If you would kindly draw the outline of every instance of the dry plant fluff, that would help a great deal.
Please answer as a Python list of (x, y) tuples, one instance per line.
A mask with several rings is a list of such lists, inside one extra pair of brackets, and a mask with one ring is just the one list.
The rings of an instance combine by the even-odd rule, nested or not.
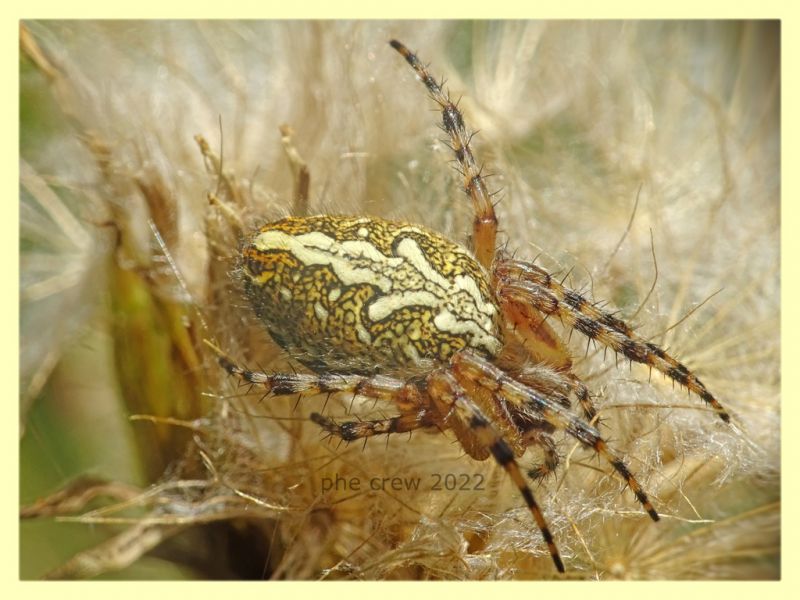
[[(775, 579), (779, 577), (779, 122), (779, 24), (768, 22), (71, 22), (22, 22), (23, 107), (21, 164), (22, 308), (21, 413), (25, 444), (44, 444), (37, 432), (52, 406), (60, 406), (96, 457), (89, 471), (63, 465), (60, 480), (38, 481), (23, 451), (23, 518), (60, 517), (47, 531), (104, 523), (104, 537), (70, 555), (33, 560), (40, 529), (22, 527), (23, 577), (89, 578), (122, 569), (123, 576), (145, 577), (137, 568), (156, 556), (188, 578), (341, 579)], [(420, 224), (466, 247), (485, 247), (480, 229), (471, 237), (473, 214), (447, 133), (436, 131), (437, 108), (386, 42), (400, 38), (429, 62), (477, 135), (470, 140), (497, 212), (499, 249), (540, 267), (635, 328), (638, 336), (668, 351), (697, 374), (733, 416), (728, 425), (672, 379), (573, 334), (553, 315), (547, 323), (568, 343), (574, 373), (591, 391), (600, 433), (636, 476), (662, 517), (654, 524), (607, 463), (566, 434), (516, 457), (524, 472), (547, 461), (551, 450), (563, 458), (555, 472), (530, 484), (567, 568), (560, 576), (516, 488), (495, 462), (471, 460), (447, 426), (345, 443), (324, 436), (341, 421), (381, 421), (397, 415), (397, 407), (364, 394), (264, 395), (263, 386), (243, 386), (217, 365), (220, 351), (259, 373), (309, 373), (272, 340), (248, 303), (241, 249), (248, 231), (292, 213), (369, 216)], [(26, 117), (25, 100), (53, 103), (48, 118)], [(525, 376), (539, 382), (553, 374), (530, 363)], [(106, 466), (121, 453), (130, 473)], [(92, 429), (116, 432), (92, 443)]]

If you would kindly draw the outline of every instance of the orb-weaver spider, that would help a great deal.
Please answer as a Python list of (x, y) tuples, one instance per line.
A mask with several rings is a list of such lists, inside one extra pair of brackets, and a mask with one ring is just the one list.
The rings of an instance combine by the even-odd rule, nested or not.
[[(587, 388), (572, 371), (570, 352), (546, 320), (550, 317), (632, 361), (653, 367), (701, 398), (727, 423), (730, 416), (695, 374), (659, 347), (640, 338), (630, 326), (569, 288), (541, 268), (497, 250), (497, 220), (494, 207), (470, 147), (471, 136), (459, 110), (417, 57), (398, 41), (390, 44), (407, 60), (442, 111), (442, 126), (448, 136), (474, 210), (472, 252), (421, 226), (371, 217), (295, 216), (268, 223), (249, 236), (241, 254), (247, 296), (273, 338), (289, 355), (309, 367), (314, 374), (256, 372), (242, 368), (212, 345), (223, 368), (248, 383), (262, 386), (273, 395), (288, 395), (348, 392), (395, 404), (398, 414), (392, 418), (340, 422), (315, 412), (310, 418), (332, 435), (347, 441), (426, 428), (452, 431), (469, 457), (482, 461), (492, 455), (515, 483), (541, 532), (557, 570), (565, 571), (552, 534), (516, 459), (532, 444), (542, 447), (545, 461), (527, 474), (537, 480), (556, 469), (559, 459), (551, 434), (562, 429), (610, 463), (654, 521), (660, 518), (644, 490), (619, 455), (612, 450), (592, 423), (597, 415)], [(308, 192), (308, 172), (298, 168), (297, 189)], [(571, 412), (572, 401), (580, 404), (584, 419)]]

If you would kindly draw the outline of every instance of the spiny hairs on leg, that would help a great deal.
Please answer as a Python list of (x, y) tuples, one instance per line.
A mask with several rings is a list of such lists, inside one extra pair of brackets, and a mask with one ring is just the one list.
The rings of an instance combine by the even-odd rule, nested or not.
[(643, 489), (623, 460), (612, 451), (596, 429), (577, 418), (564, 407), (513, 378), (483, 357), (468, 351), (463, 351), (455, 354), (451, 360), (451, 369), (457, 380), (467, 387), (480, 387), (497, 397), (502, 398), (514, 405), (520, 410), (529, 409), (556, 428), (565, 431), (587, 447), (591, 448), (611, 465), (624, 480), (654, 522), (660, 518)]
[(347, 442), (379, 435), (388, 435), (396, 433), (407, 433), (417, 429), (435, 426), (437, 422), (436, 418), (428, 411), (421, 409), (415, 412), (388, 418), (375, 420), (337, 422), (318, 413), (311, 413), (310, 419), (329, 433), (338, 437)]
[(501, 283), (498, 294), (520, 302), (528, 302), (546, 316), (556, 314), (565, 325), (625, 356), (629, 360), (653, 367), (671, 379), (697, 395), (715, 410), (719, 417), (726, 422), (730, 422), (730, 415), (708, 390), (698, 377), (685, 366), (656, 345), (645, 341), (635, 334), (632, 328), (619, 319), (595, 306), (578, 293), (565, 287), (544, 270), (526, 262), (509, 260), (499, 264), (495, 270), (496, 276)]
[[(555, 399), (567, 407), (571, 406), (567, 395), (570, 391), (581, 406), (587, 421), (591, 423), (597, 415), (597, 411), (593, 404), (588, 388), (577, 376), (570, 372), (564, 373), (551, 367), (545, 363), (541, 364), (534, 364), (527, 366), (513, 376), (526, 385), (544, 393), (548, 393)], [(564, 390), (564, 394), (553, 394), (555, 389)]]
[(238, 365), (211, 342), (205, 342), (213, 350), (221, 367), (231, 375), (238, 377), (243, 383), (263, 387), (267, 394), (278, 396), (297, 394), (307, 396), (319, 394), (348, 392), (356, 394), (389, 401), (397, 401), (406, 391), (406, 383), (400, 380), (380, 375), (372, 376), (332, 373), (318, 375), (297, 373), (267, 373), (246, 369)]
[(543, 459), (541, 463), (530, 468), (526, 474), (535, 481), (540, 481), (553, 474), (559, 465), (560, 459), (555, 442), (550, 436), (548, 430), (543, 427), (535, 427), (525, 433), (529, 445), (536, 446), (541, 449), (543, 455)]
[(467, 395), (464, 389), (451, 372), (444, 370), (432, 372), (427, 381), (429, 394), (438, 398), (442, 404), (452, 406), (456, 416), (474, 432), (480, 444), (488, 448), (498, 464), (506, 471), (525, 500), (526, 504), (542, 534), (557, 570), (561, 573), (565, 573), (565, 568), (551, 532), (542, 512), (522, 474), (511, 447), (501, 434)]
[(472, 135), (466, 128), (462, 115), (447, 93), (442, 90), (441, 86), (429, 73), (427, 69), (407, 47), (397, 40), (391, 40), (390, 45), (401, 54), (417, 74), (428, 90), (432, 98), (441, 107), (443, 128), (450, 138), (452, 147), (464, 178), (464, 190), (472, 200), (475, 216), (473, 221), (475, 253), (480, 264), (489, 269), (494, 259), (497, 230), (497, 220), (490, 197), (469, 145)]

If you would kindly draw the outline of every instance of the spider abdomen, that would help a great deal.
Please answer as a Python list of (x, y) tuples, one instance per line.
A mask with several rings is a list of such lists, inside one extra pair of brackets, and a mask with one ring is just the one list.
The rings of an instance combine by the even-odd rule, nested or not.
[(311, 367), (364, 372), (393, 366), (430, 368), (431, 364), (447, 361), (452, 354), (467, 347), (492, 358), (503, 348), (499, 311), (484, 270), (465, 249), (434, 232), (416, 225), (373, 218), (326, 216), (290, 217), (264, 225), (249, 238), (242, 252), (248, 298), (278, 344)]

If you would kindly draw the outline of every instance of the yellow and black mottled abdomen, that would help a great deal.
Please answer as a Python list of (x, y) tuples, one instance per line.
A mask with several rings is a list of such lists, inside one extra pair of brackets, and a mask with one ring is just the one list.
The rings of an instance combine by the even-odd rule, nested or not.
[(366, 372), (395, 367), (428, 367), (448, 359), (457, 351), (467, 347), (491, 358), (501, 351), (502, 339), (498, 309), (484, 271), (466, 250), (434, 232), (416, 225), (362, 217), (317, 216), (286, 218), (263, 226), (248, 239), (243, 251), (243, 263), (247, 293), (259, 317), (265, 322), (273, 338), (288, 352), (315, 370)]

